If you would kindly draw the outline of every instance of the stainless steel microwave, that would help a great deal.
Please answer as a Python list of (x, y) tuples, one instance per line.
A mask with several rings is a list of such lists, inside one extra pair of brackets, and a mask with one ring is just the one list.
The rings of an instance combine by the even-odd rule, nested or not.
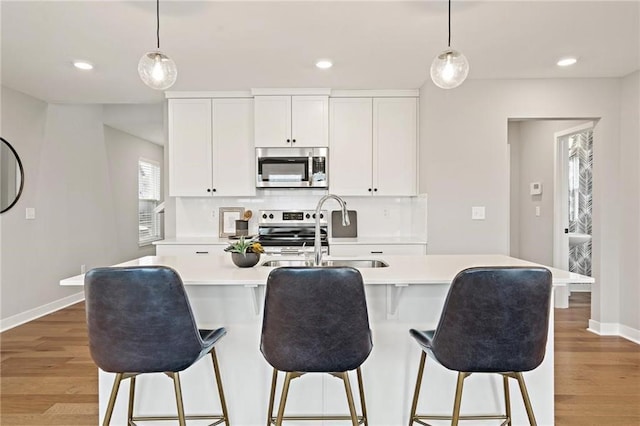
[(328, 148), (324, 147), (312, 148), (301, 148), (256, 148), (256, 164), (257, 172), (256, 187), (261, 188), (328, 188)]

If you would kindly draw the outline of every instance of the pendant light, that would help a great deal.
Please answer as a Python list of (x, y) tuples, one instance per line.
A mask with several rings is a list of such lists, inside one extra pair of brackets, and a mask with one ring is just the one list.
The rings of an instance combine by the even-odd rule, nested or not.
[(469, 71), (469, 65), (465, 56), (461, 53), (451, 48), (451, 0), (448, 0), (448, 47), (434, 58), (430, 70), (430, 74), (433, 81), (438, 87), (445, 89), (450, 89), (460, 86), (465, 80)]
[(150, 87), (157, 90), (165, 90), (169, 88), (175, 83), (177, 76), (177, 68), (174, 61), (160, 51), (159, 9), (159, 0), (156, 0), (156, 11), (157, 29), (156, 33), (157, 39), (157, 50), (145, 53), (140, 60), (138, 66), (138, 72), (140, 77), (145, 84)]

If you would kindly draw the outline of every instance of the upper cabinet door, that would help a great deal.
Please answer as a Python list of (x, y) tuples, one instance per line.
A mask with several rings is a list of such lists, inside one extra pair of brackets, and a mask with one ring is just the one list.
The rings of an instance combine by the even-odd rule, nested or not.
[(254, 142), (256, 147), (284, 147), (291, 146), (291, 96), (256, 96), (254, 99)]
[(330, 103), (330, 118), (329, 181), (331, 192), (344, 196), (357, 196), (368, 195), (372, 193), (372, 98), (331, 98)]
[(217, 189), (214, 195), (219, 196), (255, 196), (255, 154), (253, 142), (253, 122), (254, 110), (253, 99), (244, 98), (230, 99), (213, 99), (213, 127), (213, 187)]
[(417, 194), (417, 98), (375, 98), (373, 102), (373, 121), (374, 125), (373, 138), (373, 167), (374, 187), (378, 189), (377, 195), (412, 196)]
[(266, 95), (264, 96), (255, 96), (254, 101), (255, 118), (254, 137), (256, 147), (328, 147), (328, 96), (276, 96)]
[(169, 196), (206, 196), (212, 194), (212, 175), (211, 114), (212, 108), (210, 99), (170, 99), (168, 103), (168, 137), (169, 159)]
[(329, 145), (328, 130), (328, 96), (293, 96), (291, 104), (291, 129), (292, 146), (313, 147), (325, 147)]

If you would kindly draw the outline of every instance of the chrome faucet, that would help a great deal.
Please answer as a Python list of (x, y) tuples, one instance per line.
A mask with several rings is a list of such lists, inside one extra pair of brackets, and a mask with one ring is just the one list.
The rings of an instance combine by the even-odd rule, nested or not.
[(316, 207), (315, 214), (315, 227), (314, 250), (314, 266), (320, 266), (322, 261), (322, 256), (320, 232), (320, 213), (322, 206), (326, 200), (333, 198), (339, 203), (342, 211), (342, 226), (349, 226), (350, 222), (346, 204), (346, 202), (336, 195), (331, 194), (327, 194), (320, 199)]

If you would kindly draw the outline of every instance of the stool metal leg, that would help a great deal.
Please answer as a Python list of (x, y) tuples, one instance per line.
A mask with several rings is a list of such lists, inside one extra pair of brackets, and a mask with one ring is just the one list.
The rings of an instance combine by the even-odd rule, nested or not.
[(267, 426), (271, 425), (273, 421), (273, 409), (275, 398), (275, 393), (277, 382), (278, 370), (274, 368), (273, 370), (271, 388), (270, 392), (270, 396), (268, 410), (267, 422)]
[(210, 352), (213, 364), (214, 371), (220, 400), (223, 419), (226, 426), (229, 426), (229, 420), (227, 408), (222, 383), (218, 362), (214, 346)]
[(343, 372), (339, 374), (344, 383), (351, 419), (353, 426), (358, 426), (358, 420), (352, 393), (349, 376), (348, 377), (348, 372)]
[(135, 376), (134, 376), (130, 378), (129, 400), (128, 404), (127, 425), (128, 425), (132, 424), (133, 412), (135, 393), (135, 388), (136, 380)]
[(507, 375), (503, 375), (503, 384), (505, 403), (505, 411), (507, 419), (507, 425), (510, 426), (512, 425), (511, 414), (510, 394), (509, 389), (509, 378)]
[(113, 411), (116, 399), (120, 385), (123, 377), (123, 373), (117, 373), (115, 378), (109, 400), (107, 408), (103, 422), (103, 426), (109, 426)]
[(458, 376), (454, 405), (453, 413), (452, 418), (452, 426), (457, 426), (460, 418), (460, 409), (464, 380), (470, 373), (460, 372), (459, 371)]
[(179, 373), (172, 373), (172, 377), (174, 382), (174, 387), (177, 407), (179, 424), (181, 426), (186, 426), (186, 422), (185, 418), (183, 402), (179, 376)]
[(529, 396), (526, 387), (523, 375), (521, 372), (514, 373), (519, 385), (520, 389), (524, 402), (528, 417), (530, 425), (533, 426), (537, 426), (537, 424), (532, 408)]
[(364, 389), (362, 376), (361, 369), (359, 366), (356, 371), (357, 375), (361, 405), (362, 413), (362, 417), (364, 426), (368, 426), (368, 420), (366, 408)]
[(423, 375), (426, 358), (426, 353), (423, 351), (421, 351), (421, 356), (415, 388), (414, 393), (410, 415), (409, 422), (409, 426), (413, 426), (416, 415), (417, 406)]
[(281, 426), (283, 420), (285, 407), (289, 389), (290, 381), (297, 376), (296, 374), (291, 372), (286, 372), (285, 379), (284, 383), (280, 402), (277, 416), (276, 421), (276, 426)]

